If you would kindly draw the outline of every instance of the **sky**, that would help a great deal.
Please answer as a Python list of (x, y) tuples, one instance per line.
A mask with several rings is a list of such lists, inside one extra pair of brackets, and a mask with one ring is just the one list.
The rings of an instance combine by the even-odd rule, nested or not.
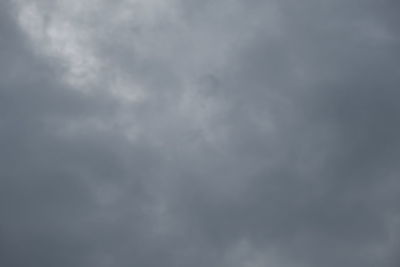
[(286, 267), (396, 267), (400, 265), (400, 104), (400, 3), (392, 0), (89, 0), (1, 0), (0, 9), (0, 266), (11, 267)]

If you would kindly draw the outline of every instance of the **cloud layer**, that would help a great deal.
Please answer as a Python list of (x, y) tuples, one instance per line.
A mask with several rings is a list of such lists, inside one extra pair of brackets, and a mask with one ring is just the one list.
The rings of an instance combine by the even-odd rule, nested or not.
[(0, 265), (41, 267), (164, 266), (290, 267), (295, 266), (399, 266), (400, 188), (398, 161), (400, 157), (400, 98), (399, 5), (390, 0), (378, 1), (218, 0), (214, 1), (104, 0), (7, 0), (0, 3), (0, 242)]

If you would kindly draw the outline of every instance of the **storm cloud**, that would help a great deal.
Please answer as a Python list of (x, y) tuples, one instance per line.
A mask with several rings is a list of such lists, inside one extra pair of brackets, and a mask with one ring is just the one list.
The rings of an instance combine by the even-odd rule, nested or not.
[(226, 267), (371, 266), (395, 267), (400, 265), (400, 171), (398, 162), (400, 158), (400, 41), (399, 20), (400, 6), (396, 1), (318, 0), (213, 0), (115, 0), (3, 0), (0, 7), (0, 265), (42, 267), (161, 266)]

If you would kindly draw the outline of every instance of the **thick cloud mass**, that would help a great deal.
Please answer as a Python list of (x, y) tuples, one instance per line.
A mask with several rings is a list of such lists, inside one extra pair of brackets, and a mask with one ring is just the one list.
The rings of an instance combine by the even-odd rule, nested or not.
[(400, 141), (400, 40), (399, 21), (400, 5), (394, 1), (318, 0), (213, 0), (116, 0), (3, 0), (0, 7), (0, 266), (65, 267), (147, 266), (240, 267), (399, 266), (400, 230)]

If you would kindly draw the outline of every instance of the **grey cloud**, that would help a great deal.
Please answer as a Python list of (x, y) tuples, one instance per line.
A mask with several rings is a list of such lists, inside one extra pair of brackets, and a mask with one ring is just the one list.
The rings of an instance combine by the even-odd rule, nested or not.
[[(64, 8), (42, 1), (7, 1), (0, 4), (0, 70), (0, 265), (9, 266), (373, 266), (397, 266), (399, 242), (399, 190), (397, 160), (399, 156), (398, 57), (397, 3), (388, 0), (378, 4), (373, 1), (230, 1), (120, 1), (112, 7), (102, 1), (90, 2), (60, 1)], [(24, 24), (24, 15), (36, 28), (45, 27), (40, 31)], [(24, 11), (36, 3), (41, 8)], [(40, 16), (46, 16), (46, 23), (40, 24)]]

